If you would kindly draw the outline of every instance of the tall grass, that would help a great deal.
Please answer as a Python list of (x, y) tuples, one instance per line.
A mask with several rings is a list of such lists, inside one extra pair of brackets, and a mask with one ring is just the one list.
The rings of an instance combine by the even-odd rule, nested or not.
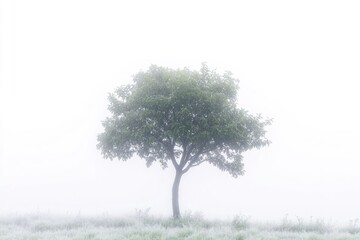
[(174, 220), (170, 218), (152, 216), (146, 211), (137, 211), (135, 215), (128, 217), (114, 217), (110, 216), (88, 217), (78, 216), (74, 217), (66, 216), (36, 215), (28, 215), (0, 217), (0, 240), (81, 240), (87, 240), (91, 239), (102, 240), (117, 240), (128, 239), (132, 240), (153, 239), (165, 239), (176, 240), (180, 239), (203, 240), (207, 239), (262, 240), (278, 240), (282, 239), (295, 240), (360, 240), (360, 225), (359, 220), (352, 220), (348, 225), (340, 227), (322, 220), (312, 220), (306, 221), (302, 219), (291, 220), (286, 217), (280, 224), (259, 223), (251, 222), (249, 218), (242, 216), (236, 216), (231, 221), (211, 220), (205, 220), (201, 214), (185, 214), (181, 220)]

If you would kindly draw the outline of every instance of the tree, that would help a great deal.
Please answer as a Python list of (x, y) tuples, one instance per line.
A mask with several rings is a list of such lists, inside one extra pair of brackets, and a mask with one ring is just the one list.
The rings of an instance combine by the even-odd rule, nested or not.
[(180, 218), (180, 213), (178, 195), (180, 181), (183, 175), (192, 168), (202, 163), (207, 162), (236, 177), (243, 174), (242, 153), (253, 148), (259, 148), (269, 144), (269, 140), (265, 136), (265, 128), (271, 121), (263, 118), (259, 115), (254, 116), (242, 109), (237, 108), (237, 98), (238, 80), (233, 78), (229, 71), (222, 75), (208, 69), (207, 65), (203, 64), (200, 71), (192, 71), (188, 69), (179, 69), (175, 70), (153, 65), (145, 72), (140, 72), (134, 76), (132, 84), (120, 87), (112, 94), (109, 94), (109, 109), (112, 115), (103, 122), (105, 131), (98, 135), (98, 146), (105, 158), (124, 160), (130, 159), (135, 153), (146, 161), (148, 167), (157, 160), (163, 168), (167, 168), (169, 161), (174, 167), (176, 172), (172, 190), (172, 196), (173, 218)]

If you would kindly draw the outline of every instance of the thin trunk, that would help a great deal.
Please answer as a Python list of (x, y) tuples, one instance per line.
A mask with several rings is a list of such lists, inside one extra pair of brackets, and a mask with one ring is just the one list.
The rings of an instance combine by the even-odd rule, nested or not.
[(177, 171), (176, 170), (176, 174), (172, 189), (172, 201), (173, 213), (173, 217), (174, 219), (178, 219), (182, 216), (180, 215), (179, 202), (179, 186), (182, 174), (181, 172)]

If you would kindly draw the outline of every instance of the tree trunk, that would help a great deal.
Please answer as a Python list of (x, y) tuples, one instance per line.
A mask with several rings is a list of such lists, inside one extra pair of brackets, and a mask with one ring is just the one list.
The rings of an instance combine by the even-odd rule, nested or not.
[(176, 171), (176, 174), (172, 189), (172, 201), (173, 213), (173, 217), (174, 219), (178, 219), (182, 216), (180, 215), (179, 202), (179, 184), (181, 179), (182, 173), (178, 171)]

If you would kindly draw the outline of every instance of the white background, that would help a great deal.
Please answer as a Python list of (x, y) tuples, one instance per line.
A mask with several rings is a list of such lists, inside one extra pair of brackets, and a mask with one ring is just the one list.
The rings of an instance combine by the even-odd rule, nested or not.
[(156, 164), (147, 170), (143, 160), (135, 158), (125, 162), (104, 160), (96, 147), (96, 137), (102, 130), (101, 122), (107, 115), (107, 94), (122, 84), (129, 83), (133, 74), (148, 68), (150, 64), (179, 68), (199, 69), (202, 62), (207, 62), (209, 67), (218, 71), (230, 70), (240, 79), (239, 106), (275, 120), (268, 130), (268, 136), (272, 142), (270, 147), (245, 153), (245, 175), (236, 179), (206, 164), (191, 171), (184, 177), (180, 187), (180, 206), (183, 211), (200, 212), (206, 217), (227, 218), (241, 213), (262, 220), (275, 220), (283, 218), (287, 214), (307, 219), (311, 217), (344, 221), (360, 217), (360, 155), (359, 150), (360, 128), (359, 100), (360, 60), (360, 3), (356, 1), (127, 1), (87, 1), (83, 0), (42, 1), (8, 0), (1, 2), (1, 67), (0, 90), (0, 213), (103, 214), (131, 214), (137, 209), (150, 208), (150, 214), (171, 216), (171, 188), (174, 171), (170, 168), (164, 171)]

